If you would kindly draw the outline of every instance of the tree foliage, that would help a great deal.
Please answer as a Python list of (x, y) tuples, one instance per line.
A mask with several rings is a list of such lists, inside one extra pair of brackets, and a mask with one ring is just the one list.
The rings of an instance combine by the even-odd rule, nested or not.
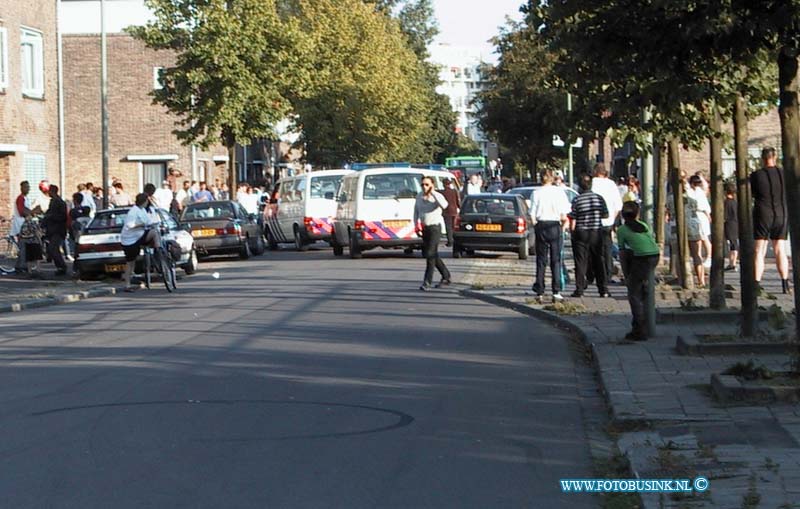
[(279, 17), (275, 0), (146, 0), (146, 4), (154, 12), (154, 20), (143, 26), (130, 28), (130, 33), (149, 47), (158, 50), (168, 50), (176, 53), (176, 65), (164, 69), (161, 78), (163, 88), (153, 91), (154, 100), (178, 116), (175, 134), (181, 141), (206, 146), (222, 141), (228, 147), (236, 143), (247, 143), (252, 139), (271, 135), (274, 124), (285, 116), (290, 109), (285, 91), (302, 85), (301, 79), (293, 79), (290, 70), (299, 68), (301, 51), (296, 42), (296, 22)]
[(298, 0), (299, 20), (309, 51), (306, 56), (309, 65), (314, 70), (310, 84), (294, 96), (294, 110), (297, 115), (297, 125), (310, 162), (332, 166), (347, 161), (369, 161), (417, 159), (426, 124), (426, 113), (431, 110), (420, 64), (396, 23), (360, 0)]
[(558, 134), (567, 139), (567, 95), (553, 86), (551, 73), (555, 58), (535, 28), (526, 23), (510, 23), (494, 41), (500, 54), (499, 63), (490, 73), (488, 88), (478, 95), (479, 123), (483, 131), (494, 137), (500, 144), (516, 153), (534, 170), (539, 163), (551, 163), (563, 157), (563, 151), (552, 146), (553, 136)]

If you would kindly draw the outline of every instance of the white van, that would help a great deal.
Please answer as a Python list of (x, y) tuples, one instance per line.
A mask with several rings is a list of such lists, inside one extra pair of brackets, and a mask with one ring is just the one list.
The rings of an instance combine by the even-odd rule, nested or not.
[(343, 176), (349, 174), (351, 170), (326, 170), (311, 172), (279, 180), (277, 200), (265, 208), (264, 215), (265, 234), (271, 249), (275, 249), (279, 243), (294, 243), (297, 250), (306, 250), (310, 244), (318, 240), (330, 241), (331, 237), (333, 221), (337, 209), (336, 192)]
[(338, 205), (331, 242), (335, 256), (342, 256), (345, 246), (349, 247), (350, 258), (360, 258), (362, 251), (376, 247), (389, 248), (405, 248), (407, 254), (411, 253), (415, 247), (421, 247), (422, 241), (416, 234), (413, 220), (416, 197), (421, 190), (421, 179), (425, 176), (433, 177), (436, 190), (444, 189), (444, 179), (456, 180), (450, 172), (443, 170), (415, 168), (410, 165), (406, 167), (373, 167), (352, 173), (343, 177), (339, 190)]

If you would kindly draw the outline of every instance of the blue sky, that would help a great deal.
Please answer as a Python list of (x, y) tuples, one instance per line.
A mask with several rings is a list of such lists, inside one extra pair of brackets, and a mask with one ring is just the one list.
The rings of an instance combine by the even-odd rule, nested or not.
[(506, 15), (518, 20), (521, 16), (518, 8), (523, 4), (523, 0), (434, 0), (434, 5), (441, 32), (436, 42), (482, 47), (487, 55), (494, 49), (486, 40), (497, 34), (499, 26), (504, 25)]

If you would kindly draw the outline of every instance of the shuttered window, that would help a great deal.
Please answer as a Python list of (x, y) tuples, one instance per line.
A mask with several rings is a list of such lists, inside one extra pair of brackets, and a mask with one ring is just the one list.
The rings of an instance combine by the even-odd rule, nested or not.
[(42, 194), (39, 189), (39, 183), (43, 180), (47, 180), (46, 161), (45, 155), (26, 153), (23, 159), (25, 181), (26, 179), (30, 185), (30, 191), (29, 195), (32, 203), (42, 196)]

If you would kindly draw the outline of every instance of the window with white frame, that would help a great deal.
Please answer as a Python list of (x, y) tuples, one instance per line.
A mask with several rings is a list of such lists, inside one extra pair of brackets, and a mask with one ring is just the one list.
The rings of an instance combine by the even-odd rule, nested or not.
[(5, 27), (0, 26), (0, 90), (6, 89), (8, 86), (8, 62), (7, 39), (7, 31)]
[(32, 202), (38, 199), (42, 195), (39, 189), (39, 183), (43, 180), (47, 180), (46, 158), (43, 154), (26, 153), (23, 157), (24, 179), (28, 181), (30, 185), (30, 192), (29, 197)]
[(23, 28), (21, 32), (21, 68), (23, 91), (23, 95), (30, 97), (41, 98), (44, 96), (44, 71), (43, 38), (41, 33), (33, 30)]
[(153, 89), (158, 90), (163, 89), (163, 77), (164, 67), (153, 67)]

